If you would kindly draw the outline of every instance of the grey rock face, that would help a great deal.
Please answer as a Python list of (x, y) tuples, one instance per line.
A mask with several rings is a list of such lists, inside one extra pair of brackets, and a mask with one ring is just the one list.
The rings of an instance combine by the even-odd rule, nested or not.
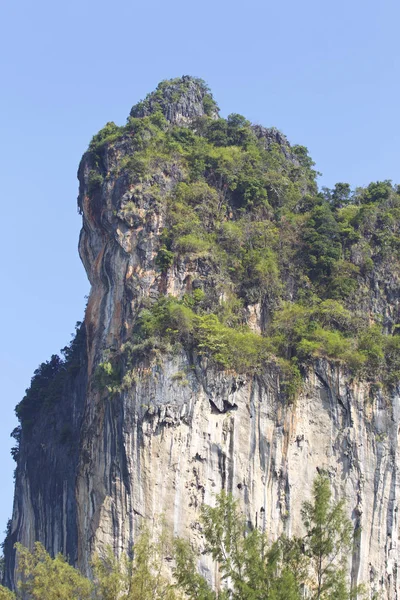
[(287, 158), (291, 160), (294, 164), (299, 164), (294, 154), (291, 150), (290, 145), (285, 135), (281, 133), (278, 129), (274, 128), (266, 128), (260, 125), (253, 125), (252, 128), (258, 139), (262, 140), (265, 148), (270, 149), (272, 145), (276, 145), (284, 155)]
[(205, 83), (201, 80), (187, 76), (183, 76), (182, 78), (166, 82), (162, 82), (158, 87), (156, 91), (151, 94), (143, 101), (133, 107), (130, 113), (132, 117), (145, 117), (159, 110), (163, 113), (166, 119), (171, 123), (179, 125), (183, 125), (196, 118), (206, 115), (215, 118), (218, 116), (218, 108), (211, 95)]
[[(14, 564), (11, 546), (17, 540), (28, 546), (39, 539), (51, 553), (64, 552), (72, 563), (88, 573), (91, 554), (110, 545), (117, 554), (130, 550), (143, 518), (151, 520), (163, 512), (175, 535), (187, 536), (202, 550), (203, 542), (199, 529), (199, 510), (202, 503), (213, 503), (213, 495), (224, 489), (238, 497), (248, 520), (267, 531), (272, 540), (282, 533), (303, 534), (300, 510), (303, 501), (310, 499), (312, 483), (319, 468), (329, 471), (334, 497), (344, 498), (356, 532), (361, 532), (350, 562), (353, 582), (366, 582), (371, 599), (376, 592), (389, 600), (399, 600), (398, 562), (399, 456), (400, 399), (397, 393), (388, 400), (365, 384), (354, 384), (345, 369), (317, 359), (305, 373), (303, 391), (293, 405), (283, 399), (279, 369), (270, 366), (256, 376), (245, 377), (213, 368), (204, 357), (190, 356), (183, 350), (175, 354), (159, 353), (156, 360), (144, 359), (119, 391), (107, 394), (95, 385), (96, 367), (130, 338), (141, 301), (167, 293), (179, 297), (212, 277), (200, 259), (184, 258), (164, 274), (154, 265), (166, 214), (160, 202), (183, 176), (178, 164), (164, 165), (143, 182), (130, 181), (116, 169), (122, 157), (132, 152), (128, 136), (102, 151), (104, 182), (95, 193), (88, 194), (89, 174), (95, 167), (91, 154), (85, 154), (80, 167), (80, 205), (84, 220), (78, 248), (92, 286), (85, 317), (86, 351), (82, 354), (80, 371), (65, 388), (61, 402), (53, 411), (43, 411), (30, 439), (22, 439), (10, 540), (7, 550), (7, 583), (12, 584)], [(167, 118), (175, 124), (204, 114), (201, 89), (193, 80), (185, 81), (186, 92), (171, 103), (174, 86), (165, 93), (169, 103), (162, 107)], [(290, 147), (279, 132), (258, 127), (254, 131), (268, 144), (277, 143), (289, 157)], [(263, 310), (257, 305), (248, 306), (254, 330), (263, 330)], [(213, 584), (217, 581), (216, 567), (203, 556), (199, 567)], [(158, 101), (152, 97), (132, 111), (134, 116), (148, 115)], [(369, 310), (381, 311), (389, 302), (377, 291)], [(71, 437), (67, 444), (60, 439), (60, 422), (70, 425)]]
[(4, 548), (5, 562), (4, 584), (12, 588), (14, 581), (15, 557), (14, 545), (17, 541), (30, 548), (35, 541), (41, 541), (52, 554), (62, 552), (74, 565), (77, 561), (78, 536), (77, 521), (77, 508), (75, 490), (75, 482), (80, 454), (80, 434), (85, 407), (87, 384), (87, 361), (85, 343), (83, 339), (83, 347), (80, 353), (79, 360), (81, 367), (66, 380), (62, 390), (61, 396), (55, 405), (47, 405), (42, 408), (31, 430), (22, 436), (15, 482), (14, 504), (10, 534), (6, 539)]

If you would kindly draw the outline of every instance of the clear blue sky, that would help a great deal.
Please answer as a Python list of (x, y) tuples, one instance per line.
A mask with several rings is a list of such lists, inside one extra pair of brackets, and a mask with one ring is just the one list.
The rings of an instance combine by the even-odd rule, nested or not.
[(323, 175), (320, 184), (331, 186), (339, 180), (359, 186), (378, 179), (392, 179), (399, 183), (399, 139), (400, 55), (398, 37), (400, 10), (399, 0), (311, 0), (255, 1), (219, 0), (194, 2), (179, 0), (138, 2), (123, 0), (70, 0), (64, 3), (47, 0), (2, 0), (0, 11), (1, 137), (0, 150), (2, 211), (1, 251), (2, 379), (2, 411), (0, 423), (1, 486), (0, 509), (0, 531), (11, 514), (13, 481), (9, 434), (15, 425), (14, 408), (28, 386), (34, 369), (68, 342), (76, 321), (81, 319), (89, 287), (76, 251), (80, 222), (76, 209), (78, 162), (92, 135), (110, 119), (123, 125), (131, 107), (163, 79), (189, 74), (201, 77), (208, 82), (224, 116), (236, 111), (255, 122), (280, 128), (292, 142), (306, 145)]

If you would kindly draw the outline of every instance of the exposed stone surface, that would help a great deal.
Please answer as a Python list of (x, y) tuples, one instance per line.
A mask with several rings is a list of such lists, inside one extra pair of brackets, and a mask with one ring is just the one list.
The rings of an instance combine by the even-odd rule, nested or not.
[[(178, 164), (154, 172), (153, 179), (139, 185), (112, 173), (123, 156), (131, 152), (128, 136), (102, 151), (103, 169), (109, 176), (97, 193), (88, 194), (88, 177), (94, 166), (92, 154), (84, 155), (80, 168), (80, 207), (84, 215), (79, 250), (92, 287), (85, 318), (88, 348), (79, 373), (63, 391), (62, 413), (44, 411), (30, 439), (23, 440), (17, 473), (11, 542), (18, 540), (27, 546), (40, 539), (51, 552), (66, 552), (71, 562), (88, 572), (91, 553), (110, 544), (117, 553), (129, 550), (137, 534), (141, 517), (152, 519), (163, 512), (176, 535), (190, 536), (201, 548), (198, 511), (203, 502), (212, 503), (214, 494), (225, 488), (240, 499), (248, 520), (266, 529), (273, 540), (279, 533), (302, 534), (300, 511), (302, 502), (310, 498), (312, 482), (318, 469), (328, 469), (335, 497), (344, 497), (356, 532), (362, 530), (351, 560), (353, 582), (367, 582), (371, 598), (375, 591), (392, 600), (399, 599), (398, 561), (399, 447), (400, 406), (397, 394), (389, 400), (364, 385), (353, 386), (346, 372), (324, 360), (316, 360), (305, 375), (304, 390), (293, 405), (282, 398), (279, 371), (271, 366), (256, 376), (242, 376), (210, 367), (206, 359), (181, 353), (159, 355), (157, 361), (142, 361), (130, 385), (118, 393), (106, 395), (97, 389), (94, 380), (95, 367), (130, 337), (140, 301), (167, 292), (180, 297), (197, 281), (212, 287), (216, 285), (200, 259), (186, 259), (164, 274), (154, 264), (165, 215), (151, 188), (156, 182), (163, 197), (182, 178)], [(203, 114), (200, 88), (190, 85), (188, 95), (172, 105), (167, 94), (166, 117), (175, 124)], [(277, 143), (289, 157), (290, 146), (279, 132), (257, 127), (257, 134), (269, 143)], [(255, 330), (262, 330), (263, 314), (258, 305), (249, 306), (249, 322)], [(11, 544), (7, 549), (7, 583), (12, 582), (13, 563)], [(214, 583), (214, 568), (205, 558), (199, 568)], [(60, 441), (60, 428), (67, 423), (72, 436), (67, 444)], [(387, 300), (377, 292), (373, 300), (378, 312)], [(132, 111), (135, 116), (147, 115), (152, 105), (151, 98), (147, 106)], [(130, 201), (135, 209), (125, 210)]]
[(259, 139), (263, 140), (265, 148), (268, 149), (274, 144), (280, 149), (285, 156), (287, 158), (298, 164), (298, 162), (295, 157), (295, 156), (291, 150), (290, 145), (285, 135), (282, 134), (278, 129), (274, 128), (266, 128), (260, 125), (255, 125), (252, 127), (254, 132)]
[(200, 80), (188, 76), (184, 76), (178, 80), (173, 80), (165, 84), (161, 83), (158, 87), (156, 91), (148, 95), (146, 99), (133, 107), (130, 114), (134, 117), (145, 117), (159, 110), (163, 113), (166, 119), (173, 124), (184, 125), (190, 120), (208, 114), (215, 118), (218, 116), (218, 107), (211, 105), (207, 110), (207, 105), (203, 104), (205, 99), (210, 97), (207, 86)]
[(13, 547), (16, 540), (29, 547), (38, 539), (47, 547), (68, 556), (71, 562), (76, 563), (78, 542), (77, 517), (77, 507), (74, 483), (80, 458), (79, 439), (85, 405), (87, 382), (87, 364), (85, 347), (80, 354), (81, 369), (66, 381), (60, 400), (55, 407), (45, 406), (32, 429), (21, 441), (15, 484), (15, 491), (11, 535), (6, 539), (4, 551), (7, 562), (7, 569), (5, 573), (5, 581), (8, 586), (13, 582), (14, 557)]

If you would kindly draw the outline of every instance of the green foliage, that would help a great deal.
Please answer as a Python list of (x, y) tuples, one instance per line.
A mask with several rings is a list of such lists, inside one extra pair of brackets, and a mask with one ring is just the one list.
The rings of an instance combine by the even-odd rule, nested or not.
[[(76, 328), (75, 335), (68, 346), (67, 346), (60, 351), (64, 356), (64, 360), (57, 355), (52, 355), (51, 359), (41, 364), (35, 371), (30, 386), (26, 391), (25, 395), (16, 407), (15, 412), (21, 424), (22, 431), (26, 433), (30, 432), (39, 413), (42, 407), (49, 409), (61, 400), (64, 386), (69, 377), (75, 377), (79, 371), (86, 338), (84, 325), (78, 321)], [(19, 443), (20, 432), (17, 430), (13, 430), (16, 432), (15, 438)]]
[(320, 175), (320, 173), (314, 170), (315, 163), (309, 155), (308, 150), (305, 146), (300, 145), (296, 145), (292, 147), (292, 151), (294, 155), (297, 159), (300, 164), (300, 169), (293, 168), (292, 172), (293, 176), (297, 177), (299, 181), (308, 182), (308, 186), (309, 190), (316, 191), (315, 179), (317, 175)]
[(41, 406), (52, 404), (58, 401), (61, 396), (62, 388), (59, 383), (62, 378), (63, 360), (57, 355), (53, 355), (50, 360), (43, 363), (35, 370), (34, 375), (32, 379), (30, 388), (26, 390), (26, 395), (16, 407), (15, 412), (23, 428), (27, 429), (32, 423), (33, 418)]
[(203, 101), (203, 108), (206, 115), (211, 116), (218, 111), (218, 106), (214, 99), (212, 97), (209, 93), (204, 96)]
[(222, 580), (226, 582), (226, 588), (217, 596), (237, 600), (250, 600), (261, 598), (268, 600), (300, 600), (300, 586), (294, 575), (295, 565), (299, 564), (293, 551), (289, 561), (288, 550), (290, 545), (288, 540), (269, 545), (266, 536), (257, 529), (251, 529), (245, 524), (236, 502), (231, 496), (222, 492), (216, 499), (215, 507), (203, 506), (201, 517), (203, 532), (206, 542), (206, 550), (218, 564)]
[(22, 432), (22, 428), (19, 424), (19, 426), (15, 427), (11, 433), (10, 436), (11, 437), (16, 441), (16, 446), (14, 446), (11, 450), (11, 454), (14, 460), (17, 462), (19, 457), (19, 450)]
[(110, 547), (108, 547), (102, 558), (96, 553), (93, 556), (91, 565), (92, 567), (96, 598), (104, 600), (112, 600), (122, 597), (126, 587), (129, 587), (128, 560), (125, 554), (119, 561), (115, 556)]
[(220, 253), (220, 262), (235, 285), (237, 293), (246, 303), (253, 303), (261, 301), (266, 296), (271, 300), (279, 298), (282, 290), (279, 260), (276, 250), (279, 243), (276, 228), (269, 222), (251, 221), (245, 217), (234, 222), (227, 222), (223, 224), (219, 234), (219, 246), (225, 254)]
[(161, 111), (156, 111), (149, 116), (149, 119), (150, 123), (159, 129), (163, 130), (163, 131), (167, 130), (168, 126), (168, 122), (167, 120)]
[(382, 333), (379, 326), (375, 325), (361, 332), (358, 339), (358, 349), (368, 360), (369, 366), (376, 374), (382, 365), (384, 357), (384, 345), (386, 338)]
[(230, 114), (227, 119), (219, 119), (208, 123), (205, 133), (207, 140), (216, 146), (237, 146), (246, 147), (252, 143), (254, 144), (256, 139), (251, 127), (250, 122), (245, 119), (242, 115), (236, 114)]
[(312, 211), (303, 231), (303, 238), (307, 254), (306, 262), (308, 265), (311, 278), (318, 281), (322, 281), (331, 274), (333, 266), (341, 257), (341, 248), (339, 227), (328, 203), (324, 202), (322, 204), (315, 207)]
[(238, 372), (249, 372), (259, 368), (267, 359), (269, 355), (270, 347), (268, 340), (257, 334), (245, 329), (241, 330), (237, 330), (223, 325), (214, 314), (210, 314), (196, 317), (194, 334), (196, 341), (196, 346), (199, 352), (210, 356), (221, 366), (227, 369), (232, 369)]
[(383, 334), (380, 326), (376, 325), (371, 326), (355, 317), (336, 300), (326, 300), (307, 307), (301, 304), (287, 303), (275, 315), (270, 331), (272, 347), (276, 347), (280, 356), (303, 362), (313, 357), (323, 357), (346, 364), (353, 372), (380, 379), (390, 385), (395, 385), (399, 381), (398, 356), (399, 343), (396, 336), (392, 337)]
[(155, 260), (155, 264), (159, 267), (162, 272), (166, 272), (170, 266), (172, 266), (174, 259), (174, 253), (167, 249), (165, 245), (163, 245), (158, 252)]
[(126, 129), (131, 136), (131, 141), (136, 151), (145, 151), (147, 148), (156, 146), (160, 140), (164, 139), (164, 133), (168, 128), (168, 124), (164, 116), (160, 111), (156, 111), (156, 112), (147, 117), (139, 118), (129, 117)]
[(91, 195), (92, 194), (100, 189), (103, 183), (103, 178), (101, 174), (94, 170), (91, 170), (88, 175), (88, 191)]
[(360, 211), (360, 207), (356, 205), (351, 204), (337, 210), (336, 214), (336, 218), (338, 222), (342, 244), (344, 248), (348, 248), (361, 239), (361, 235), (356, 226), (357, 215)]
[(216, 593), (211, 590), (205, 580), (197, 573), (195, 555), (186, 542), (178, 539), (175, 543), (176, 566), (173, 572), (179, 587), (183, 589), (190, 600), (197, 598), (211, 600), (217, 597), (235, 600), (299, 600), (304, 597), (304, 589), (309, 600), (349, 600), (363, 595), (363, 588), (349, 589), (348, 559), (353, 543), (353, 527), (346, 515), (344, 501), (332, 502), (329, 481), (325, 475), (318, 475), (314, 481), (312, 500), (303, 504), (302, 515), (306, 533), (303, 538), (287, 538), (283, 536), (271, 544), (261, 531), (246, 524), (237, 503), (232, 496), (223, 492), (217, 496), (214, 507), (203, 505), (201, 515), (202, 529), (206, 544), (205, 551), (216, 561), (223, 585)]
[[(186, 600), (216, 600), (217, 596), (215, 591), (210, 588), (206, 580), (197, 572), (196, 557), (188, 542), (179, 538), (174, 541), (174, 556), (175, 560), (174, 575), (177, 585), (185, 594)], [(228, 600), (228, 595), (223, 591), (218, 594), (218, 600)]]
[(240, 301), (234, 297), (219, 306), (216, 313), (210, 313), (202, 307), (208, 304), (203, 290), (196, 290), (193, 295), (186, 295), (180, 302), (172, 297), (161, 297), (152, 307), (141, 310), (136, 327), (134, 340), (137, 348), (147, 339), (152, 347), (162, 342), (170, 344), (170, 348), (176, 344), (182, 344), (187, 350), (208, 356), (214, 363), (222, 368), (239, 372), (256, 372), (269, 362), (275, 361), (281, 369), (281, 386), (289, 399), (294, 399), (301, 386), (300, 365), (315, 357), (323, 357), (336, 362), (346, 364), (354, 374), (371, 373), (394, 386), (400, 370), (400, 335), (390, 338), (382, 333), (379, 326), (371, 326), (355, 317), (336, 300), (317, 301), (309, 306), (293, 303), (283, 303), (275, 314), (265, 335), (255, 333), (239, 322), (235, 314), (240, 308)]
[(296, 356), (300, 359), (305, 359), (315, 356), (325, 356), (332, 359), (346, 361), (354, 350), (353, 338), (346, 337), (340, 329), (351, 330), (351, 315), (337, 301), (327, 300), (309, 308), (300, 304), (288, 303), (283, 305), (282, 309), (276, 314), (271, 327), (272, 338), (279, 349), (282, 356), (290, 358)]
[(279, 294), (281, 286), (280, 282), (278, 261), (275, 252), (269, 248), (263, 249), (249, 249), (243, 253), (241, 262), (242, 270), (241, 286), (242, 294), (249, 303), (253, 303), (261, 300), (266, 293), (270, 298)]
[(322, 190), (325, 198), (335, 209), (339, 209), (345, 206), (351, 202), (351, 189), (349, 183), (336, 183), (333, 189), (323, 188)]
[(94, 580), (94, 600), (178, 600), (179, 596), (170, 582), (163, 574), (163, 561), (166, 556), (171, 553), (171, 544), (164, 525), (155, 540), (148, 526), (144, 526), (139, 537), (133, 548), (133, 559), (129, 559), (126, 555), (122, 555), (121, 559), (116, 559), (110, 547), (103, 558), (94, 554), (92, 565)]
[(360, 199), (363, 204), (378, 203), (389, 199), (393, 192), (393, 188), (390, 181), (386, 180), (381, 182), (374, 182), (370, 183), (366, 189), (361, 191), (360, 195)]
[(53, 560), (40, 543), (36, 541), (32, 553), (20, 544), (16, 544), (19, 579), (17, 596), (29, 600), (79, 600), (92, 600), (92, 583), (67, 563), (65, 558), (59, 553)]
[(313, 575), (312, 584), (312, 600), (327, 600), (332, 598), (347, 600), (361, 591), (361, 589), (350, 591), (346, 578), (348, 556), (351, 552), (353, 544), (353, 527), (351, 521), (346, 517), (344, 501), (332, 502), (329, 478), (326, 474), (319, 474), (313, 482), (313, 500), (304, 503), (302, 507), (302, 518), (307, 531), (305, 539), (305, 552), (309, 559)]
[(204, 300), (206, 296), (204, 290), (197, 288), (198, 289), (194, 289), (191, 295), (187, 295), (185, 299), (187, 303), (188, 306), (193, 307), (194, 307), (199, 304)]
[(16, 598), (15, 594), (8, 589), (0, 585), (0, 600), (16, 600)]
[(384, 347), (386, 370), (386, 380), (389, 385), (393, 388), (399, 387), (400, 377), (400, 335), (395, 335), (392, 337), (385, 337)]
[(113, 142), (117, 140), (124, 132), (124, 128), (118, 126), (113, 122), (109, 122), (95, 135), (94, 135), (89, 145), (89, 150), (93, 152), (97, 152), (105, 145)]
[(245, 328), (237, 329), (224, 325), (215, 314), (196, 314), (193, 309), (204, 299), (204, 293), (200, 290), (196, 290), (190, 302), (187, 296), (180, 302), (170, 297), (163, 297), (150, 309), (145, 309), (140, 312), (136, 333), (138, 339), (160, 338), (169, 340), (171, 344), (179, 342), (189, 349), (196, 349), (199, 354), (207, 355), (219, 366), (239, 372), (248, 372), (258, 368), (268, 359), (270, 347), (267, 339)]
[(137, 338), (142, 340), (148, 338), (157, 337), (166, 338), (173, 342), (188, 339), (193, 331), (195, 314), (190, 308), (170, 297), (161, 297), (159, 301), (153, 305), (150, 309), (144, 309), (140, 312), (136, 332)]
[(118, 391), (118, 387), (121, 382), (121, 375), (118, 368), (116, 366), (110, 359), (106, 361), (102, 362), (97, 366), (94, 377), (94, 382), (97, 388), (102, 391), (105, 390), (111, 394)]
[(165, 557), (171, 554), (172, 545), (163, 523), (154, 536), (147, 526), (143, 527), (140, 535), (133, 548), (133, 558), (129, 558), (124, 554), (118, 560), (109, 547), (104, 556), (94, 555), (92, 561), (93, 582), (86, 578), (76, 569), (69, 565), (61, 554), (52, 559), (42, 545), (37, 541), (32, 551), (16, 543), (17, 557), (17, 590), (15, 594), (0, 585), (0, 597), (4, 600), (150, 600), (178, 600), (182, 597), (162, 571)]
[(239, 146), (246, 148), (250, 144), (255, 142), (255, 135), (251, 128), (251, 123), (246, 118), (239, 114), (233, 113), (228, 116), (227, 121), (227, 137), (228, 145)]
[(302, 166), (308, 168), (315, 166), (314, 162), (309, 155), (306, 147), (301, 145), (295, 145), (292, 149), (295, 156)]
[(210, 242), (206, 239), (199, 237), (194, 234), (187, 234), (177, 238), (174, 243), (174, 247), (178, 253), (183, 254), (194, 254), (200, 256), (204, 255), (208, 253), (210, 249)]
[(357, 278), (360, 271), (359, 267), (348, 261), (338, 260), (332, 265), (330, 280), (328, 284), (328, 293), (330, 297), (340, 300), (346, 300), (354, 295), (359, 286)]
[(289, 359), (281, 357), (277, 359), (277, 363), (280, 369), (280, 387), (281, 391), (286, 397), (289, 402), (293, 403), (296, 399), (303, 386), (303, 381), (297, 357), (293, 357)]
[[(186, 183), (178, 183), (174, 191), (174, 201), (180, 206), (184, 206), (189, 205), (194, 211), (197, 216), (200, 220), (205, 230), (209, 228), (214, 228), (216, 223), (222, 218), (220, 198), (216, 190), (203, 181), (198, 181), (190, 184)], [(175, 209), (174, 204), (172, 201), (171, 210)]]

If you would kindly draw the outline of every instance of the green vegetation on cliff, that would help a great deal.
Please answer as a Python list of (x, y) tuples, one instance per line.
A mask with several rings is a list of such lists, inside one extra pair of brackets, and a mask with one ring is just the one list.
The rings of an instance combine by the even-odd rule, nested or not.
[(21, 425), (13, 430), (11, 436), (17, 441), (17, 445), (12, 451), (13, 458), (17, 459), (20, 439), (22, 431), (26, 434), (30, 433), (36, 418), (42, 408), (49, 409), (54, 406), (60, 401), (64, 387), (71, 377), (77, 376), (81, 367), (82, 352), (85, 345), (85, 327), (83, 323), (77, 321), (75, 333), (69, 345), (60, 350), (63, 358), (58, 355), (52, 355), (51, 359), (41, 364), (35, 371), (30, 385), (21, 401), (16, 406), (15, 411)]
[[(87, 211), (101, 234), (91, 248), (102, 284), (108, 292), (114, 284), (107, 270), (113, 249), (127, 256), (132, 248), (132, 261), (125, 273), (118, 308), (110, 302), (106, 310), (123, 313), (121, 331), (112, 332), (116, 342), (111, 348), (96, 347), (98, 332), (88, 331), (94, 377), (88, 381), (90, 394), (104, 393), (97, 401), (134, 388), (139, 366), (147, 368), (166, 354), (185, 351), (191, 368), (200, 365), (258, 376), (269, 369), (278, 378), (280, 398), (294, 400), (309, 369), (319, 361), (327, 361), (346, 372), (345, 383), (356, 377), (370, 383), (370, 389), (391, 394), (400, 382), (400, 319), (397, 307), (400, 270), (400, 188), (385, 180), (354, 190), (341, 181), (331, 189), (317, 189), (315, 165), (304, 146), (291, 146), (279, 131), (252, 125), (238, 113), (219, 119), (217, 106), (203, 82), (187, 78), (164, 83), (133, 109), (125, 127), (109, 123), (92, 139), (82, 165), (80, 209)], [(309, 586), (315, 599), (348, 599), (345, 566), (335, 558), (351, 550), (349, 522), (344, 518), (342, 504), (332, 505), (326, 477), (319, 477), (314, 487), (314, 501), (303, 506), (304, 525), (308, 533), (304, 540), (282, 540), (271, 546), (259, 530), (245, 527), (231, 497), (219, 496), (216, 509), (204, 508), (202, 523), (208, 551), (219, 563), (220, 571), (232, 586), (231, 598), (298, 599), (302, 586)], [(158, 553), (145, 531), (135, 548), (134, 559), (121, 564), (110, 555), (105, 562), (94, 560), (96, 589), (69, 571), (61, 556), (51, 561), (39, 545), (32, 555), (19, 548), (28, 586), (50, 584), (65, 575), (64, 597), (145, 597), (141, 586), (153, 582)], [(82, 357), (86, 352), (84, 328), (79, 328), (63, 359), (55, 355), (36, 370), (30, 387), (16, 409), (21, 424), (12, 434), (19, 445), (21, 437), (30, 441), (40, 416), (60, 407), (68, 382), (82, 372)], [(196, 570), (197, 558), (182, 541), (175, 544), (177, 589), (160, 579), (160, 597), (173, 598), (183, 589), (188, 597), (210, 599), (217, 597)], [(33, 597), (44, 597), (41, 586), (25, 590)], [(186, 371), (178, 371), (171, 379), (185, 381)], [(108, 245), (104, 253), (97, 251), (101, 236)], [(223, 556), (219, 539), (231, 551)], [(60, 444), (68, 435), (68, 429), (61, 431)], [(37, 568), (42, 580), (30, 575)], [(156, 563), (147, 564), (150, 551)], [(18, 444), (12, 453), (18, 459)]]
[[(98, 387), (117, 392), (127, 369), (156, 350), (184, 347), (190, 354), (207, 356), (217, 367), (255, 373), (271, 362), (281, 368), (281, 386), (291, 398), (297, 394), (303, 371), (315, 358), (325, 358), (346, 368), (350, 376), (364, 378), (389, 390), (400, 381), (400, 321), (394, 305), (398, 292), (400, 269), (400, 189), (389, 181), (377, 182), (352, 191), (347, 183), (338, 183), (331, 189), (317, 190), (315, 166), (304, 146), (291, 146), (279, 131), (255, 126), (236, 113), (219, 119), (217, 105), (204, 82), (190, 77), (162, 82), (155, 92), (133, 108), (125, 127), (109, 123), (92, 138), (88, 151), (91, 168), (87, 176), (87, 194), (99, 198), (109, 181), (119, 186), (120, 197), (128, 190), (132, 199), (121, 204), (115, 216), (134, 228), (137, 221), (142, 229), (135, 198), (146, 193), (152, 209), (162, 217), (163, 228), (158, 232), (158, 248), (153, 265), (165, 281), (181, 269), (201, 275), (196, 287), (190, 282), (184, 297), (170, 297), (161, 294), (157, 301), (144, 298), (134, 318), (133, 334), (118, 353), (113, 351), (96, 371)], [(78, 335), (65, 362), (55, 355), (36, 370), (31, 386), (15, 411), (24, 429), (28, 432), (40, 407), (53, 404), (59, 399), (67, 372), (79, 368), (72, 351), (79, 342)], [(111, 170), (106, 166), (109, 153), (119, 156)], [(179, 121), (179, 110), (187, 110), (189, 115)], [(13, 436), (18, 440), (21, 432), (17, 427)], [(256, 326), (250, 315), (257, 313)]]
[[(154, 201), (154, 209), (164, 217), (155, 264), (164, 278), (182, 268), (207, 273), (200, 283), (205, 296), (198, 302), (188, 304), (187, 299), (162, 297), (152, 305), (145, 305), (138, 313), (134, 336), (128, 345), (141, 351), (168, 343), (180, 343), (188, 350), (207, 355), (221, 367), (238, 371), (255, 371), (271, 360), (291, 375), (291, 395), (297, 390), (301, 370), (311, 359), (324, 358), (347, 367), (351, 376), (364, 377), (389, 388), (398, 384), (400, 373), (400, 343), (397, 314), (389, 307), (398, 285), (400, 230), (400, 192), (388, 181), (371, 183), (368, 187), (352, 191), (346, 182), (318, 192), (314, 164), (304, 146), (291, 146), (277, 130), (253, 126), (242, 115), (232, 114), (226, 119), (218, 118), (216, 108), (178, 124), (167, 121), (173, 102), (176, 110), (188, 100), (185, 95), (195, 80), (184, 78), (163, 83), (146, 100), (132, 109), (127, 125), (119, 128), (110, 123), (94, 137), (89, 147), (102, 179), (113, 178), (126, 183), (134, 198), (121, 208), (120, 219), (135, 213), (135, 193), (147, 192)], [(117, 141), (128, 144), (130, 150), (122, 156), (113, 172), (105, 173), (102, 159)], [(249, 329), (252, 306), (262, 313), (255, 331)], [(99, 183), (93, 174), (89, 179), (89, 193)], [(159, 188), (161, 178), (169, 180), (168, 192)], [(208, 89), (201, 83), (199, 90), (213, 102)]]

